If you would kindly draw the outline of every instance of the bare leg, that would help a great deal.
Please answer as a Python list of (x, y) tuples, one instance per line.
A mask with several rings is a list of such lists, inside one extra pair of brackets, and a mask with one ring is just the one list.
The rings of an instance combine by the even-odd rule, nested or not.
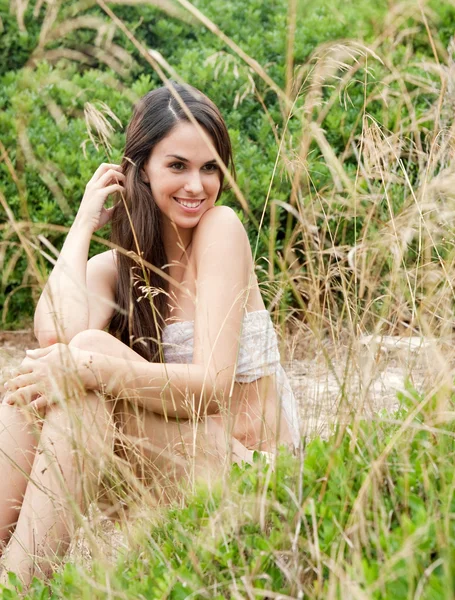
[(0, 405), (0, 473), (2, 479), (0, 501), (0, 557), (2, 552), (2, 548), (7, 542), (18, 517), (23, 497), (25, 492), (32, 467), (39, 435), (39, 425), (35, 422), (20, 409), (9, 405)]
[(53, 571), (53, 562), (66, 551), (74, 529), (74, 521), (93, 496), (99, 475), (99, 460), (112, 446), (111, 412), (110, 405), (93, 393), (89, 392), (86, 397), (66, 407), (55, 406), (48, 409), (38, 449), (15, 531), (5, 552), (3, 563), (4, 569), (14, 571), (27, 585), (34, 576), (47, 576)]
[[(253, 452), (245, 447), (242, 443), (231, 436), (225, 420), (220, 414), (211, 415), (198, 422), (194, 423), (186, 419), (175, 420), (171, 418), (167, 419), (150, 411), (143, 410), (125, 403), (123, 413), (120, 418), (124, 425), (124, 454), (128, 454), (128, 460), (135, 465), (135, 471), (141, 473), (147, 471), (154, 473), (158, 490), (160, 481), (173, 483), (164, 483), (167, 489), (175, 488), (175, 483), (183, 480), (193, 482), (199, 478), (206, 480), (219, 477), (221, 473), (220, 468), (224, 466), (229, 467), (231, 462), (252, 462)], [(147, 361), (109, 333), (97, 330), (86, 330), (75, 336), (70, 344), (84, 350), (90, 350), (131, 360)]]
[(157, 502), (167, 504), (181, 498), (181, 490), (193, 489), (195, 482), (202, 481), (208, 485), (220, 479), (233, 462), (243, 462), (252, 463), (254, 453), (240, 442), (229, 435), (220, 415), (213, 415), (195, 423), (184, 419), (178, 421), (170, 418), (166, 419), (160, 415), (125, 403), (123, 412), (116, 411), (122, 425), (118, 439), (122, 446), (122, 453), (145, 488)]
[[(55, 558), (66, 550), (73, 532), (75, 519), (94, 494), (99, 474), (99, 458), (112, 449), (111, 405), (90, 391), (85, 397), (69, 403), (71, 410), (57, 406), (48, 409), (42, 431), (40, 443), (26, 491), (15, 533), (9, 544), (3, 560), (4, 569), (15, 571), (26, 584), (35, 575), (46, 575), (51, 572)], [(139, 425), (126, 426), (126, 437), (133, 438), (134, 456), (148, 454), (154, 473), (161, 471), (167, 484), (162, 496), (169, 498), (174, 495), (175, 483), (183, 479), (190, 483), (200, 477), (205, 479), (218, 478), (221, 467), (226, 464), (226, 459), (251, 462), (252, 452), (232, 438), (227, 439), (226, 432), (219, 417), (214, 416), (196, 424), (183, 420), (179, 422), (145, 411), (139, 411)], [(77, 335), (69, 344), (82, 349), (90, 349), (110, 355), (139, 360), (145, 360), (110, 335), (100, 331), (88, 330)], [(36, 437), (17, 442), (29, 459), (26, 465), (30, 472), (31, 454), (36, 443)], [(25, 476), (21, 493), (17, 496), (19, 505), (27, 480)]]

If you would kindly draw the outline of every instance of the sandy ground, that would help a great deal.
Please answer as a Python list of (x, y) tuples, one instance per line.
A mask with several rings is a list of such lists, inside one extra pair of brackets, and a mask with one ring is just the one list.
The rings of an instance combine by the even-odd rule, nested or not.
[[(289, 343), (284, 351), (287, 358), (283, 363), (298, 403), (304, 435), (325, 434), (336, 421), (360, 410), (366, 417), (382, 409), (389, 411), (397, 407), (397, 390), (403, 390), (407, 378), (420, 391), (434, 378), (436, 372), (444, 369), (444, 352), (439, 343), (437, 349), (430, 341), (419, 338), (393, 337), (385, 336), (379, 340), (369, 337), (358, 339), (355, 347), (334, 346), (330, 343), (318, 344), (305, 340)], [(0, 385), (8, 378), (9, 370), (19, 364), (25, 355), (25, 349), (39, 347), (31, 330), (15, 331), (0, 331)], [(290, 358), (290, 354), (301, 357), (297, 359)], [(437, 370), (436, 363), (442, 367)]]
[(399, 407), (398, 392), (406, 393), (406, 388), (412, 386), (416, 391), (421, 392), (435, 384), (441, 377), (440, 372), (446, 372), (446, 366), (440, 352), (431, 342), (417, 338), (384, 337), (376, 340), (370, 336), (358, 339), (354, 346), (334, 346), (330, 343), (321, 344), (301, 360), (291, 360), (283, 363), (288, 375), (299, 406), (303, 435), (310, 437), (316, 434), (326, 437), (336, 423), (352, 421), (353, 416), (364, 418), (374, 418), (379, 415), (385, 416)]
[[(312, 340), (291, 340), (284, 352), (289, 357), (283, 363), (298, 403), (302, 426), (302, 434), (310, 437), (316, 434), (327, 436), (335, 423), (352, 421), (353, 415), (364, 418), (374, 418), (378, 415), (385, 416), (398, 407), (397, 392), (405, 389), (405, 381), (409, 380), (418, 391), (437, 387), (451, 371), (445, 363), (447, 356), (439, 341), (437, 348), (431, 341), (418, 338), (397, 338), (385, 337), (379, 340), (367, 336), (356, 341), (354, 347), (335, 346), (327, 342), (319, 344)], [(23, 357), (26, 348), (34, 348), (39, 346), (30, 330), (14, 332), (0, 332), (0, 386), (8, 378), (10, 369), (19, 364)], [(104, 549), (104, 555), (113, 557), (116, 550), (125, 543), (125, 539), (109, 520), (102, 520), (96, 532), (97, 541)], [(87, 566), (90, 561), (90, 551), (82, 534), (76, 540), (69, 555), (70, 560), (81, 559)], [(290, 354), (300, 358), (291, 359)]]

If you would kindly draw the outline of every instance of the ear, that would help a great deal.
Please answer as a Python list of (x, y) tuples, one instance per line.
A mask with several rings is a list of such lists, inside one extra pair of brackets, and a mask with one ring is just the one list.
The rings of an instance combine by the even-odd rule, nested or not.
[(141, 180), (145, 183), (149, 184), (150, 182), (148, 177), (143, 168), (140, 169), (140, 174)]

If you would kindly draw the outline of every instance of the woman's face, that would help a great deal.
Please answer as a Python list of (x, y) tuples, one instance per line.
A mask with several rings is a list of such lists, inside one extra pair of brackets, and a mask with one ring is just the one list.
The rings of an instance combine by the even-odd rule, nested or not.
[(188, 122), (179, 122), (168, 135), (155, 146), (144, 166), (145, 180), (149, 182), (153, 196), (164, 217), (175, 223), (177, 227), (186, 228), (192, 228), (196, 226), (204, 213), (214, 206), (220, 189), (220, 170), (215, 160), (214, 154), (203, 139), (194, 125)]

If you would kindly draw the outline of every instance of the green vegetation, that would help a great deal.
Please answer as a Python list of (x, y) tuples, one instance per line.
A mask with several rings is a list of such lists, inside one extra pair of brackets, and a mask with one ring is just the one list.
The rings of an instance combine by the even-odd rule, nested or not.
[[(455, 8), (434, 2), (425, 5), (399, 4), (391, 8), (386, 2), (360, 4), (330, 0), (297, 3), (296, 15), (289, 17), (285, 0), (212, 2), (200, 0), (193, 5), (216, 24), (227, 38), (209, 30), (183, 6), (169, 2), (167, 12), (149, 5), (114, 6), (114, 12), (144, 48), (158, 51), (167, 76), (178, 76), (203, 90), (219, 105), (226, 118), (235, 147), (239, 186), (248, 204), (248, 211), (231, 191), (223, 201), (236, 208), (246, 226), (257, 257), (258, 270), (269, 304), (279, 288), (283, 291), (282, 309), (290, 303), (299, 319), (306, 318), (316, 330), (338, 315), (341, 306), (357, 315), (358, 323), (370, 327), (383, 312), (380, 299), (386, 288), (394, 300), (385, 310), (393, 328), (402, 318), (415, 327), (419, 296), (438, 293), (432, 325), (439, 326), (451, 304), (445, 284), (433, 285), (444, 261), (452, 261), (451, 223), (431, 213), (424, 228), (413, 199), (436, 188), (429, 201), (438, 206), (446, 196), (443, 174), (450, 156), (448, 137), (454, 95), (448, 81), (453, 55), (447, 49), (455, 20)], [(4, 327), (20, 327), (30, 317), (49, 263), (41, 257), (44, 248), (37, 235), (44, 235), (55, 247), (61, 245), (65, 229), (71, 224), (88, 178), (102, 160), (120, 160), (124, 129), (136, 99), (160, 82), (159, 76), (105, 11), (93, 2), (61, 3), (57, 12), (30, 1), (23, 15), (4, 7), (0, 12), (3, 27), (0, 87), (0, 135), (10, 162), (2, 159), (0, 191), (29, 241), (28, 260), (6, 214), (0, 215), (4, 271), (0, 295)], [(89, 102), (102, 112), (109, 109), (123, 125), (106, 115), (114, 131), (108, 148), (96, 143), (95, 126), (90, 140), (84, 114)], [(403, 267), (426, 275), (406, 286), (402, 283)], [(287, 48), (291, 35), (288, 20), (296, 26), (290, 54)], [(321, 305), (308, 303), (308, 298), (321, 298)], [(235, 43), (247, 56), (238, 56)], [(93, 254), (103, 247), (94, 243)], [(399, 219), (407, 221), (404, 231)]]
[[(410, 389), (402, 398), (401, 410), (391, 418), (374, 422), (357, 422), (354, 427), (340, 428), (326, 441), (316, 438), (307, 444), (301, 460), (282, 452), (274, 471), (257, 457), (255, 466), (233, 467), (229, 485), (210, 491), (202, 488), (182, 506), (176, 506), (152, 516), (139, 524), (135, 544), (121, 555), (115, 567), (95, 561), (91, 574), (70, 563), (54, 578), (49, 587), (36, 580), (24, 599), (53, 598), (89, 599), (102, 598), (193, 599), (258, 598), (417, 598), (431, 600), (452, 598), (455, 590), (454, 555), (455, 474), (452, 461), (455, 457), (455, 423), (454, 419), (430, 425), (441, 397), (427, 401)], [(11, 576), (11, 591), (3, 591), (2, 600), (16, 598), (21, 585)]]
[[(266, 304), (282, 323), (307, 327), (324, 353), (326, 339), (352, 349), (360, 334), (410, 333), (442, 340), (432, 362), (440, 377), (434, 376), (431, 393), (419, 395), (410, 386), (397, 413), (363, 421), (354, 402), (343, 394), (348, 382), (341, 380), (341, 400), (351, 407), (352, 422), (337, 428), (328, 440), (310, 439), (300, 459), (282, 454), (273, 472), (258, 458), (255, 466), (234, 467), (229, 484), (214, 490), (200, 489), (183, 504), (138, 519), (128, 548), (115, 567), (96, 559), (90, 572), (70, 563), (47, 585), (37, 581), (23, 594), (14, 578), (0, 598), (170, 598), (265, 598), (450, 600), (455, 596), (454, 553), (454, 475), (455, 427), (451, 372), (455, 268), (453, 133), (455, 98), (455, 5), (434, 0), (415, 2), (312, 0), (297, 2), (281, 0), (198, 0), (192, 5), (219, 27), (211, 30), (185, 2), (109, 6), (137, 41), (135, 46), (98, 2), (17, 3), (14, 10), (0, 0), (0, 261), (2, 265), (0, 300), (4, 328), (20, 328), (28, 323), (52, 260), (74, 217), (88, 179), (100, 162), (120, 160), (125, 126), (135, 100), (162, 81), (151, 63), (156, 59), (168, 77), (179, 77), (204, 91), (218, 104), (226, 119), (234, 145), (239, 186), (248, 206), (231, 190), (222, 200), (236, 209), (248, 231)], [(106, 118), (106, 141), (87, 115), (91, 104)], [(108, 228), (93, 242), (91, 253), (101, 251)], [(148, 62), (138, 50), (138, 45), (156, 51)]]

